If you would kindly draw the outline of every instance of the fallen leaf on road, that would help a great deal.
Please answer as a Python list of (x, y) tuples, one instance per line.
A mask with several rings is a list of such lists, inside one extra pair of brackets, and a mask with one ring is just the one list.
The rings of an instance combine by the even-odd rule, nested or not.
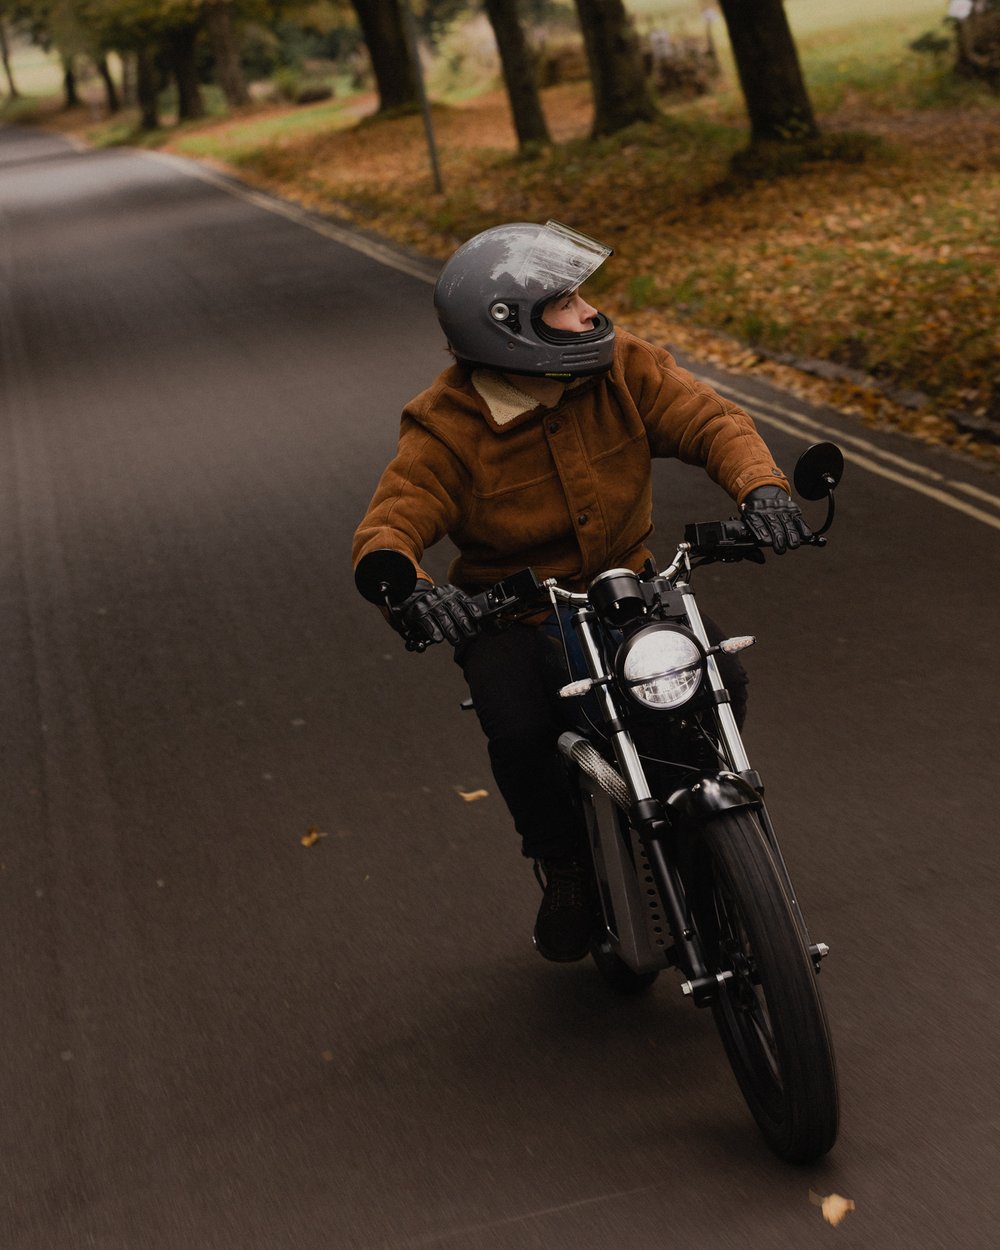
[(307, 834), (300, 839), (301, 846), (309, 847), (315, 844), (319, 839), (327, 836), (327, 834), (319, 831), (314, 827), (309, 827)]
[(825, 1197), (815, 1193), (810, 1188), (809, 1195), (810, 1202), (821, 1207), (822, 1213), (825, 1220), (834, 1227), (838, 1226), (849, 1212), (855, 1210), (855, 1202), (838, 1194), (832, 1194)]
[(468, 792), (458, 789), (457, 792), (462, 799), (467, 802), (473, 802), (488, 797), (488, 792), (484, 789), (480, 789)]

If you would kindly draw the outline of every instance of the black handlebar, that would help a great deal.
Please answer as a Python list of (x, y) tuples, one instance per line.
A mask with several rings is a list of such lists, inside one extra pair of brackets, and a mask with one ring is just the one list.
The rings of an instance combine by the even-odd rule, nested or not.
[[(758, 542), (742, 520), (732, 518), (726, 521), (688, 524), (685, 529), (685, 542), (689, 545), (691, 557), (707, 562), (716, 560), (727, 562), (749, 559), (763, 564), (765, 547)], [(821, 536), (822, 530), (812, 534), (809, 538), (799, 539), (802, 545), (824, 546), (827, 540)], [(823, 529), (828, 528), (829, 520)]]
[(504, 611), (523, 609), (544, 596), (546, 589), (532, 569), (528, 568), (519, 571), (484, 591), (470, 597), (474, 605), (478, 607), (483, 617), (495, 616)]
[[(687, 524), (684, 539), (690, 557), (703, 564), (716, 561), (731, 562), (747, 559), (764, 563), (764, 550), (741, 519), (731, 518), (724, 521)], [(529, 609), (546, 598), (546, 588), (532, 569), (526, 568), (469, 597), (477, 611), (479, 619), (488, 619), (506, 612), (515, 612)], [(422, 651), (429, 645), (427, 640), (413, 636), (404, 630), (407, 649)], [(803, 540), (803, 545), (825, 546), (827, 540), (815, 533), (811, 538)]]
[[(684, 545), (678, 549), (678, 561), (683, 555), (700, 565), (716, 561), (731, 562), (747, 559), (762, 563), (764, 559), (763, 548), (740, 518), (731, 518), (723, 521), (690, 524), (686, 527)], [(371, 602), (386, 607), (399, 624), (395, 608), (412, 593), (417, 577), (411, 558), (393, 549), (378, 549), (367, 554), (355, 569), (355, 582), (361, 594)], [(797, 461), (794, 476), (796, 491), (808, 500), (828, 499), (828, 510), (825, 522), (809, 539), (802, 540), (804, 545), (824, 546), (827, 540), (822, 536), (830, 527), (834, 514), (834, 490), (844, 471), (844, 458), (836, 444), (825, 442), (812, 445)], [(480, 618), (490, 618), (502, 612), (529, 609), (544, 597), (544, 587), (531, 569), (525, 569), (471, 597)], [(423, 650), (428, 644), (401, 630), (409, 648)], [(655, 578), (656, 574), (650, 563), (649, 575)], [(675, 573), (680, 566), (677, 562), (670, 571)]]
[(761, 549), (743, 520), (733, 518), (725, 521), (687, 524), (683, 538), (690, 548), (690, 555), (696, 558), (731, 560), (743, 558)]

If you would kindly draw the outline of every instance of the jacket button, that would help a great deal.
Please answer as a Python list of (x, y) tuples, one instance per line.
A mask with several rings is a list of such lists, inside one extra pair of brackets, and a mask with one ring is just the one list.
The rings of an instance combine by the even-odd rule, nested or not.
[(548, 425), (548, 431), (553, 434), (559, 431), (561, 427), (561, 423), (557, 420), (552, 420)]
[(584, 513), (580, 513), (577, 518), (577, 523), (581, 526), (585, 525), (588, 520), (588, 514)]

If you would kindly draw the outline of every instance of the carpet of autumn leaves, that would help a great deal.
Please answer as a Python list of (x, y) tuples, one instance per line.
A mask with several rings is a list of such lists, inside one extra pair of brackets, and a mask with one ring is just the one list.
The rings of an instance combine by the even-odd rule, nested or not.
[[(592, 105), (586, 84), (569, 82), (544, 92), (543, 103), (557, 146), (527, 158), (518, 155), (505, 97), (499, 92), (433, 111), (444, 191), (433, 190), (421, 117), (378, 120), (345, 116), (336, 129), (276, 131), (265, 144), (239, 140), (239, 119), (203, 125), (174, 139), (175, 151), (213, 157), (243, 178), (440, 259), (473, 233), (501, 221), (559, 218), (613, 245), (617, 254), (587, 290), (603, 309), (637, 332), (731, 366), (770, 373), (786, 384), (860, 413), (871, 423), (891, 422), (929, 439), (967, 447), (992, 460), (1000, 453), (972, 430), (1000, 426), (997, 362), (1000, 357), (1000, 108), (899, 112), (857, 110), (821, 120), (826, 136), (841, 136), (832, 158), (799, 160), (793, 172), (729, 163), (746, 142), (744, 131), (686, 110), (605, 140), (588, 141)], [(839, 366), (818, 383), (802, 367), (808, 360)], [(375, 102), (355, 101), (358, 115)]]

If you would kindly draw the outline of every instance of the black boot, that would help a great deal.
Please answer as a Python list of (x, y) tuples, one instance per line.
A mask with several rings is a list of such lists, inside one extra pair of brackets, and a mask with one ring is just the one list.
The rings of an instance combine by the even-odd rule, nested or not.
[(544, 891), (542, 902), (537, 915), (534, 933), (535, 946), (545, 959), (557, 962), (572, 962), (582, 959), (588, 954), (595, 931), (596, 909), (591, 866), (582, 857), (568, 856), (535, 861), (535, 874)]

